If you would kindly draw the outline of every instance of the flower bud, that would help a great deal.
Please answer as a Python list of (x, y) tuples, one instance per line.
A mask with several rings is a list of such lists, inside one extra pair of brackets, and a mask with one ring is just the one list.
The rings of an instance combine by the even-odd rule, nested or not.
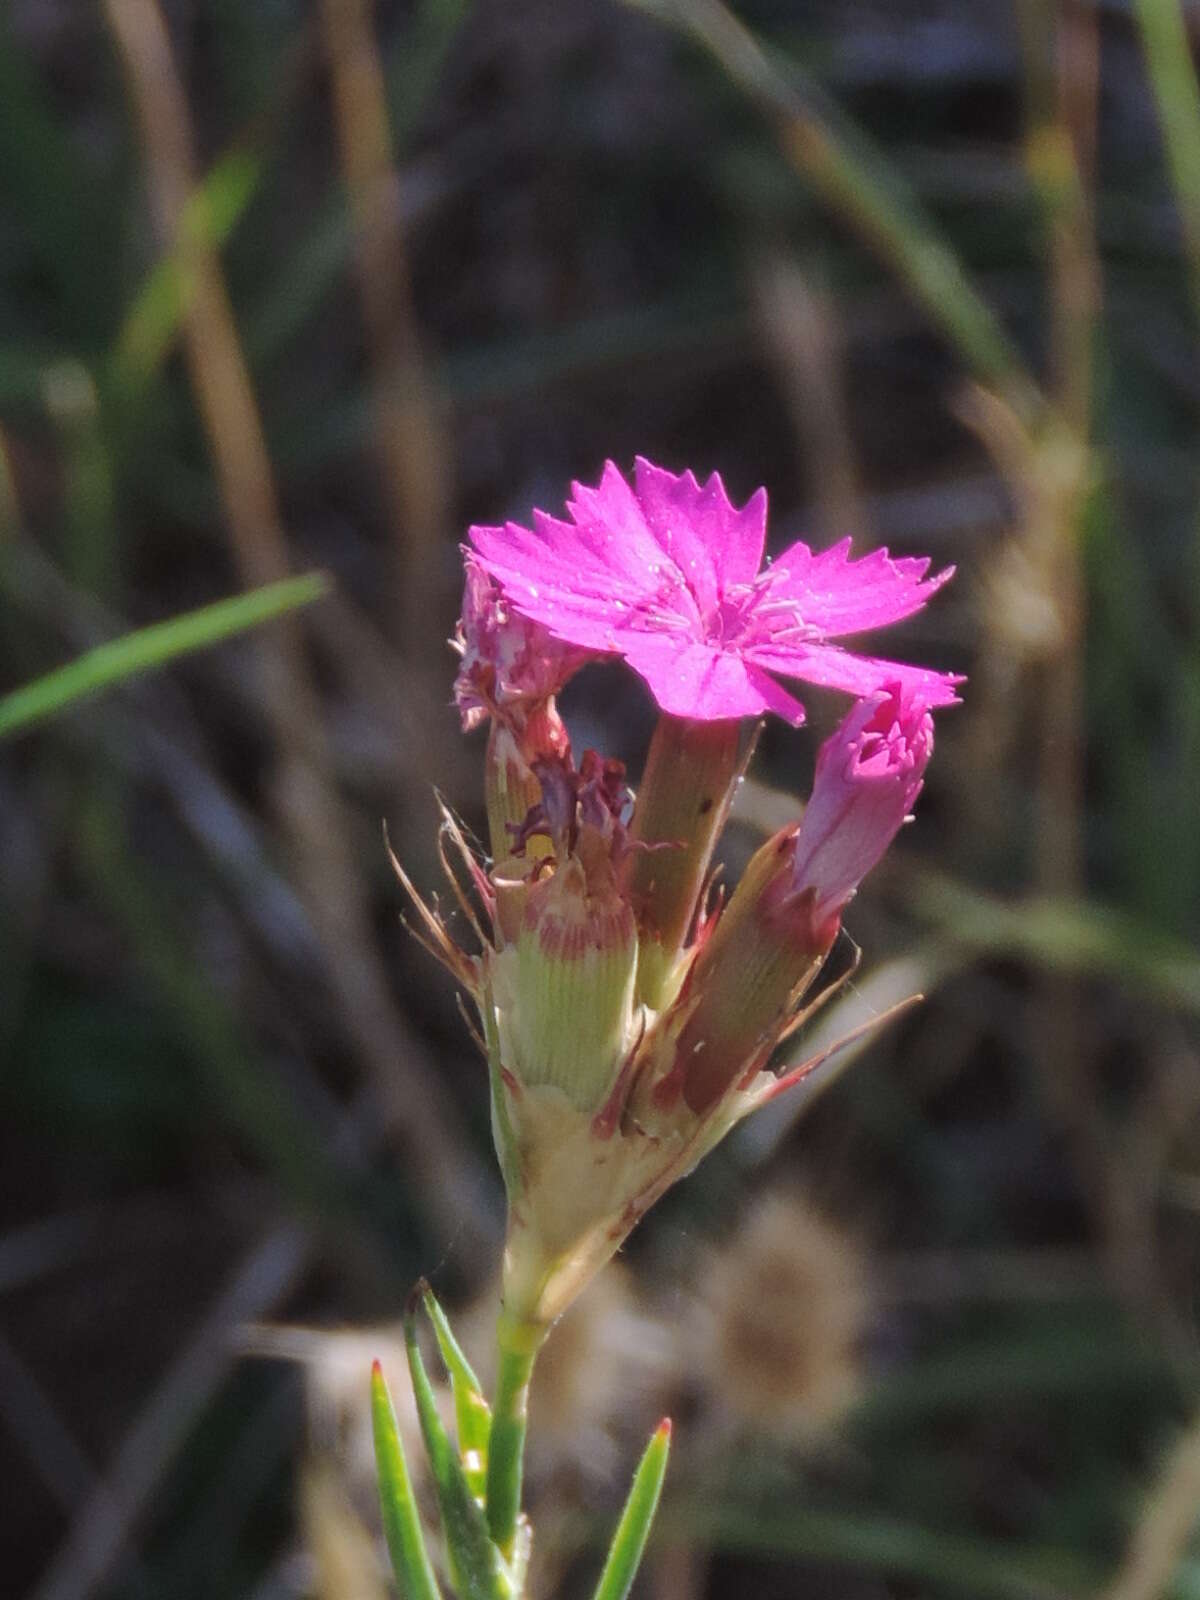
[(571, 855), (527, 889), (516, 939), (496, 956), (494, 988), (501, 1059), (522, 1089), (551, 1085), (561, 1090), (578, 1110), (592, 1113), (601, 1106), (627, 1052), (632, 1022), (637, 943), (632, 912), (601, 863), (590, 867), (579, 855)]
[(680, 1003), (696, 998), (676, 1041), (673, 1062), (653, 1086), (651, 1098), (660, 1111), (667, 1111), (682, 1095), (693, 1114), (704, 1113), (735, 1085), (764, 1065), (797, 1001), (816, 976), (839, 930), (841, 912), (863, 877), (882, 857), (918, 794), (932, 746), (932, 720), (924, 704), (893, 691), (860, 701), (819, 752), (812, 797), (801, 821), (782, 830), (755, 854), (722, 917), (690, 970)]
[(933, 748), (933, 720), (923, 699), (898, 687), (860, 700), (819, 752), (812, 796), (801, 823), (792, 860), (791, 883), (783, 895), (781, 906), (810, 896), (812, 921), (817, 928), (840, 913), (868, 872), (879, 862), (911, 810), (923, 785), (923, 774)]
[(833, 937), (815, 943), (801, 920), (767, 914), (768, 897), (780, 882), (787, 882), (798, 824), (771, 838), (752, 858), (732, 898), (692, 965), (677, 1003), (683, 1025), (671, 1043), (670, 1060), (657, 1062), (655, 1072), (638, 1087), (649, 1100), (644, 1115), (654, 1121), (654, 1112), (670, 1114), (684, 1098), (688, 1111), (699, 1115), (708, 1111), (735, 1082), (758, 1071), (765, 1063), (796, 992), (808, 986), (822, 965)]
[(638, 847), (626, 863), (628, 888), (637, 914), (641, 940), (638, 999), (657, 1010), (671, 998), (671, 982), (700, 901), (715, 844), (726, 819), (740, 769), (739, 752), (740, 726), (737, 720), (692, 721), (663, 714), (655, 729), (630, 831)]
[(541, 797), (511, 841), (514, 865), (534, 839), (548, 841), (551, 857), (541, 859), (523, 881), (518, 918), (489, 960), (502, 1066), (522, 1090), (550, 1086), (561, 1090), (575, 1108), (590, 1115), (600, 1108), (628, 1051), (633, 1022), (637, 935), (632, 909), (619, 884), (619, 865), (626, 846), (622, 813), (628, 798), (620, 762), (605, 762), (589, 750), (578, 771), (565, 760), (538, 760), (536, 770)]

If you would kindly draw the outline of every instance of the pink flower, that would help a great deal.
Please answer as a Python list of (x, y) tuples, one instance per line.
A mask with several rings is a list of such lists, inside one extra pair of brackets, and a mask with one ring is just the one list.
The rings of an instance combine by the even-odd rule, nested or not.
[(783, 887), (783, 899), (791, 903), (811, 899), (812, 926), (819, 928), (840, 913), (863, 879), (885, 853), (918, 797), (933, 746), (933, 720), (923, 699), (898, 684), (886, 692), (862, 699), (819, 750), (812, 793), (794, 840), (789, 880)]
[(732, 506), (716, 473), (701, 487), (690, 472), (675, 476), (638, 457), (632, 488), (610, 461), (596, 489), (574, 484), (567, 523), (535, 510), (532, 531), (514, 523), (469, 529), (480, 564), (495, 578), (513, 607), (561, 640), (596, 653), (620, 654), (644, 678), (664, 712), (696, 720), (718, 720), (776, 712), (797, 726), (805, 719), (803, 706), (775, 682), (772, 672), (862, 696), (896, 683), (935, 706), (956, 701), (957, 676), (853, 654), (831, 641), (911, 616), (952, 574), (952, 567), (927, 580), (928, 558), (891, 559), (882, 548), (852, 562), (849, 538), (817, 555), (798, 541), (762, 572), (767, 496), (760, 488), (740, 510)]
[(550, 635), (544, 627), (515, 611), (499, 586), (473, 556), (466, 555), (463, 607), (455, 641), (462, 661), (454, 686), (454, 700), (460, 712), (464, 731), (470, 731), (490, 716), (525, 712), (555, 695), (592, 652), (575, 649)]

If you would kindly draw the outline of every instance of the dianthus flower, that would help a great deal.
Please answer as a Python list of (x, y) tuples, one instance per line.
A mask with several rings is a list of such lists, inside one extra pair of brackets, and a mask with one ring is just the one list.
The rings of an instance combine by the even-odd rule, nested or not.
[(852, 561), (848, 538), (818, 554), (798, 540), (761, 572), (766, 528), (767, 495), (761, 488), (739, 509), (732, 505), (716, 473), (702, 487), (691, 472), (676, 476), (638, 457), (632, 487), (610, 461), (596, 489), (574, 484), (567, 522), (535, 510), (532, 530), (510, 522), (501, 527), (473, 526), (469, 534), (479, 563), (498, 583), (514, 610), (545, 627), (556, 639), (592, 652), (621, 655), (646, 681), (663, 712), (700, 722), (777, 713), (796, 726), (804, 720), (804, 706), (776, 682), (772, 673), (864, 697), (896, 685), (933, 707), (956, 701), (957, 676), (853, 653), (834, 641), (898, 621), (916, 612), (953, 573), (952, 567), (928, 578), (929, 558), (891, 558), (883, 548)]
[[(852, 895), (889, 847), (918, 794), (933, 745), (932, 707), (956, 700), (954, 676), (851, 654), (837, 639), (911, 615), (951, 574), (927, 575), (927, 559), (892, 560), (882, 549), (852, 562), (848, 540), (818, 555), (799, 542), (761, 572), (767, 499), (761, 490), (737, 510), (719, 480), (670, 475), (639, 458), (632, 487), (610, 463), (596, 489), (574, 486), (569, 523), (534, 512), (534, 527), (471, 528), (455, 697), (465, 728), (489, 724), (483, 776), (491, 855), (479, 856), (445, 808), (438, 851), (474, 946), (459, 944), (438, 904), (424, 902), (395, 862), (418, 917), (417, 934), (472, 999), (488, 1064), (492, 1127), (509, 1202), (491, 1415), (442, 1323), (437, 1340), (453, 1379), (461, 1460), (452, 1460), (410, 1323), (407, 1346), (426, 1443), (435, 1464), (454, 1583), (457, 1559), (480, 1593), (522, 1593), (529, 1529), (520, 1514), (522, 1457), (531, 1370), (550, 1328), (656, 1201), (746, 1116), (805, 1077), (863, 1028), (776, 1074), (774, 1055), (844, 979), (813, 993)], [(755, 741), (747, 719), (772, 710), (799, 724), (804, 707), (774, 681), (775, 673), (850, 692), (858, 700), (818, 754), (812, 797), (801, 818), (760, 846), (728, 900), (711, 890), (711, 855)], [(636, 794), (626, 787), (622, 762), (587, 749), (577, 761), (554, 698), (575, 671), (594, 655), (620, 655), (646, 679), (661, 708)], [(649, 1485), (649, 1451), (636, 1480)], [(420, 1581), (437, 1588), (426, 1560)]]

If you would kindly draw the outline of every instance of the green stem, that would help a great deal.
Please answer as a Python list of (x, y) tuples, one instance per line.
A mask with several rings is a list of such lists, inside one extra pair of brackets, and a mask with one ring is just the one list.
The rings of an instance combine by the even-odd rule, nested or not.
[(529, 1384), (536, 1355), (548, 1331), (544, 1325), (523, 1321), (502, 1310), (497, 1327), (498, 1365), (488, 1457), (486, 1505), (490, 1535), (506, 1559), (511, 1559), (520, 1511)]

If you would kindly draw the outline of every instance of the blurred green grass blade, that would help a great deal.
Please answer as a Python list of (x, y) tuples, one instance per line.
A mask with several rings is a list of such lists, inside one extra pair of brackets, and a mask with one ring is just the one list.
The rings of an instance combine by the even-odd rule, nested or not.
[(226, 241), (258, 188), (265, 167), (262, 157), (237, 149), (218, 161), (189, 198), (182, 217), (182, 245), (153, 266), (129, 308), (115, 344), (112, 360), (112, 382), (123, 397), (143, 389), (168, 354), (189, 304), (191, 290), (187, 250), (194, 242), (218, 248)]
[(392, 1401), (378, 1360), (373, 1366), (371, 1378), (372, 1419), (383, 1525), (394, 1571), (404, 1600), (440, 1600), (440, 1593), (428, 1555)]
[(671, 1431), (670, 1420), (664, 1419), (655, 1431), (638, 1467), (593, 1600), (625, 1600), (639, 1568), (659, 1500), (668, 1460)]
[(394, 145), (399, 152), (410, 137), (435, 88), (460, 30), (471, 12), (473, 0), (423, 0), (385, 66), (385, 80)]
[(322, 1227), (339, 1227), (342, 1239), (354, 1234), (372, 1249), (374, 1270), (390, 1274), (387, 1257), (378, 1253), (378, 1239), (327, 1142), (245, 1037), (243, 1028), (199, 965), (178, 917), (167, 904), (162, 885), (133, 850), (117, 796), (118, 774), (107, 772), (102, 790), (90, 779), (88, 802), (73, 835), (83, 869), (134, 954), (149, 997), (158, 999), (164, 1021), (171, 1027), (182, 1062), (191, 1064), (199, 1094), (189, 1114), (202, 1126), (205, 1099), (224, 1127), (231, 1130), (260, 1159), (284, 1192), (295, 1198), (304, 1216)]
[(339, 194), (325, 204), (306, 235), (299, 243), (246, 319), (246, 348), (249, 361), (258, 369), (268, 365), (297, 338), (318, 310), (349, 258), (352, 235), (351, 219), (344, 198)]
[[(296, 338), (315, 314), (349, 261), (354, 237), (352, 218), (340, 189), (320, 208), (317, 218), (247, 319), (246, 349), (253, 366), (267, 365)], [(471, 0), (423, 0), (384, 63), (385, 86), (394, 150), (401, 154), (432, 94), (460, 30), (471, 9)]]
[(62, 348), (42, 340), (33, 339), (27, 342), (7, 341), (0, 349), (0, 406), (10, 413), (44, 413), (47, 405), (47, 382), (68, 358)]
[(1111, 979), (1155, 1001), (1200, 1016), (1200, 958), (1192, 947), (1141, 919), (1092, 901), (1039, 896), (1008, 903), (938, 874), (922, 872), (909, 902), (915, 911), (953, 939), (963, 954), (1019, 956), (1048, 968)]
[(444, 1312), (427, 1284), (423, 1291), (423, 1304), (433, 1326), (441, 1355), (451, 1379), (455, 1405), (459, 1452), (465, 1477), (475, 1499), (483, 1507), (486, 1491), (488, 1445), (491, 1423), (491, 1413), (478, 1379), (457, 1342)]
[(852, 1417), (855, 1431), (872, 1436), (933, 1427), (935, 1417), (948, 1412), (986, 1413), (989, 1409), (1081, 1400), (1087, 1396), (1177, 1397), (1200, 1377), (1195, 1361), (1185, 1365), (1164, 1348), (1133, 1334), (1127, 1322), (1106, 1315), (1101, 1306), (1061, 1314), (1050, 1327), (1014, 1328), (989, 1340), (975, 1339), (938, 1355), (928, 1356), (888, 1376), (861, 1400)]
[(812, 1509), (789, 1502), (785, 1507), (694, 1504), (685, 1524), (672, 1518), (671, 1532), (702, 1539), (707, 1547), (720, 1552), (809, 1559), (868, 1569), (986, 1600), (1061, 1600), (1094, 1593), (1103, 1576), (1092, 1562), (1068, 1549), (1024, 1548), (1015, 1541), (990, 1541), (928, 1528), (912, 1522), (867, 1512)]
[(1003, 392), (1026, 422), (1036, 419), (1043, 405), (1036, 385), (995, 312), (970, 284), (961, 262), (921, 206), (904, 177), (794, 60), (779, 62), (721, 0), (625, 0), (696, 39), (734, 83), (774, 119), (782, 121), (782, 141), (789, 159), (809, 179), (838, 217), (847, 220), (871, 249), (888, 261), (979, 380)]
[(440, 1507), (452, 1579), (460, 1600), (515, 1600), (515, 1588), (502, 1555), (489, 1536), (485, 1515), (472, 1493), (461, 1462), (445, 1430), (417, 1342), (414, 1308), (411, 1301), (405, 1320), (405, 1340), (417, 1409)]
[(0, 698), (0, 739), (25, 730), (130, 677), (165, 664), (181, 656), (212, 645), (321, 598), (330, 588), (326, 575), (316, 572), (275, 583), (146, 627), (99, 646), (66, 665)]
[(7, 6), (0, 5), (0, 190), (4, 195), (6, 215), (16, 219), (56, 292), (54, 334), (90, 345), (100, 341), (115, 291), (114, 219), (122, 213), (123, 203), (110, 184), (96, 182), (80, 160), (62, 118), (55, 113), (37, 75), (16, 44)]
[[(685, 295), (629, 310), (588, 317), (558, 330), (483, 343), (445, 358), (438, 377), (449, 398), (462, 407), (495, 407), (557, 385), (567, 385), (630, 367), (659, 372), (713, 347), (734, 352), (742, 350), (751, 333), (748, 316), (727, 300)], [(290, 482), (304, 481), (335, 460), (361, 449), (373, 423), (370, 398), (358, 390), (331, 401), (317, 420), (308, 412), (276, 428), (271, 438), (273, 458), (288, 470)]]
[(1133, 8), (1139, 29), (1150, 83), (1155, 98), (1174, 189), (1187, 256), (1191, 290), (1196, 314), (1200, 318), (1200, 94), (1181, 0), (1134, 0)]

